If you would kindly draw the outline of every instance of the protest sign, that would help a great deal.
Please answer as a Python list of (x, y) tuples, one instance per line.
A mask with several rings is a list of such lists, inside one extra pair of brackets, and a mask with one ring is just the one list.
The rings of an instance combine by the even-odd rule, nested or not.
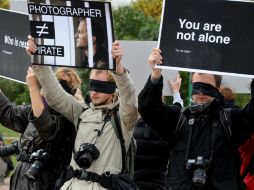
[(28, 15), (26, 14), (16, 12), (2, 9), (0, 9), (0, 26), (1, 24), (0, 31), (0, 76), (6, 78), (16, 81), (24, 83), (27, 71), (27, 69), (30, 64), (29, 58), (26, 54), (25, 50), (26, 46), (27, 36), (30, 32), (29, 31), (29, 26)]
[(171, 69), (186, 71), (194, 71), (236, 76), (250, 77), (254, 77), (254, 45), (254, 25), (250, 24), (254, 22), (254, 3), (250, 2), (209, 0), (164, 0), (163, 12), (159, 42), (159, 46), (162, 50), (163, 64), (160, 68)]
[(79, 67), (106, 69), (114, 69), (115, 65), (111, 53), (111, 47), (114, 40), (112, 18), (111, 2), (81, 1), (62, 1), (54, 0), (41, 4), (41, 0), (34, 0), (32, 1), (28, 1), (28, 10), (30, 22), (31, 34), (35, 39), (36, 44), (38, 48), (31, 60), (32, 64), (40, 64), (56, 66)]

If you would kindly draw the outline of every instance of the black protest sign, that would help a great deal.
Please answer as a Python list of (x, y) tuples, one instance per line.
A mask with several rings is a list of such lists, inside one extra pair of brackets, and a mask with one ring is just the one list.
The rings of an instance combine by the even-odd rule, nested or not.
[(232, 75), (250, 77), (254, 76), (254, 53), (254, 25), (250, 24), (254, 22), (254, 3), (246, 2), (210, 0), (164, 0), (164, 13), (162, 18), (159, 42), (159, 46), (162, 50), (163, 62), (162, 68), (189, 71), (194, 71)]
[(95, 68), (112, 70), (115, 69), (115, 64), (111, 54), (111, 48), (114, 40), (111, 5), (109, 2), (83, 1), (65, 1), (53, 0), (48, 3), (40, 4), (41, 1), (37, 0), (28, 2), (28, 9), (30, 22), (31, 34), (35, 38), (35, 42), (38, 48), (37, 52), (32, 56), (31, 60), (32, 64), (38, 64), (58, 66)]
[(26, 51), (25, 52), (27, 37), (30, 33), (29, 28), (29, 24), (28, 15), (7, 10), (0, 9), (0, 21), (1, 25), (0, 30), (0, 76), (6, 78), (23, 83), (24, 83), (28, 67), (30, 65), (29, 56), (27, 56)]

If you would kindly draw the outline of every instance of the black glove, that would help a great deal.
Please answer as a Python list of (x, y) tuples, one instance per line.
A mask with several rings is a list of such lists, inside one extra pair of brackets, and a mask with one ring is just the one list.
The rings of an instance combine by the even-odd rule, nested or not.
[(251, 86), (250, 85), (251, 91), (251, 95), (254, 96), (254, 79), (252, 79)]

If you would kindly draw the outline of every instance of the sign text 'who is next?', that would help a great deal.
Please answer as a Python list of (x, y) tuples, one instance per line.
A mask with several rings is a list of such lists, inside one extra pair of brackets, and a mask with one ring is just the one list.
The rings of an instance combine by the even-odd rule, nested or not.
[(25, 83), (25, 81), (27, 70), (30, 64), (29, 57), (24, 50), (27, 46), (27, 36), (30, 32), (29, 31), (29, 23), (27, 14), (20, 13), (13, 11), (0, 8), (0, 24), (5, 27), (0, 27), (0, 77), (12, 80), (18, 82)]

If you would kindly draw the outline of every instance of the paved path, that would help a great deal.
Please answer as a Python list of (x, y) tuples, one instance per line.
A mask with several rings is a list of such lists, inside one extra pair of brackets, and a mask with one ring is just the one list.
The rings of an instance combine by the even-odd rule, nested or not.
[(10, 177), (7, 178), (6, 177), (3, 184), (0, 184), (0, 190), (9, 190), (9, 187)]

